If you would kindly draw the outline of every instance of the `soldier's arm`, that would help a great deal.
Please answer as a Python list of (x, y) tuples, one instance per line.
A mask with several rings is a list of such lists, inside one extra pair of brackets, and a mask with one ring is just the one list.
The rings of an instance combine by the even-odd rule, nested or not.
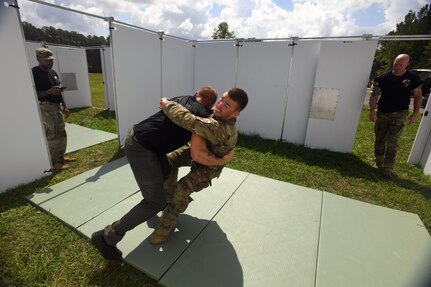
[(216, 141), (215, 137), (216, 131), (219, 127), (219, 123), (215, 120), (211, 118), (204, 118), (196, 116), (179, 104), (168, 100), (166, 98), (162, 98), (160, 102), (160, 107), (168, 118), (172, 120), (176, 124), (210, 141)]
[(376, 110), (377, 108), (377, 102), (379, 97), (381, 93), (381, 91), (379, 87), (373, 83), (373, 84), (371, 87), (371, 93), (369, 101), (370, 110), (370, 114), (369, 117), (371, 121), (375, 122), (377, 118)]
[(202, 137), (193, 133), (191, 140), (191, 156), (193, 160), (201, 164), (208, 165), (225, 165), (230, 161), (233, 156), (234, 151), (232, 150), (227, 154), (221, 158), (217, 157), (208, 149), (206, 140)]
[(409, 123), (415, 123), (419, 114), (421, 106), (422, 96), (422, 85), (419, 86), (413, 90), (414, 106), (413, 112), (411, 116), (410, 114), (409, 120)]

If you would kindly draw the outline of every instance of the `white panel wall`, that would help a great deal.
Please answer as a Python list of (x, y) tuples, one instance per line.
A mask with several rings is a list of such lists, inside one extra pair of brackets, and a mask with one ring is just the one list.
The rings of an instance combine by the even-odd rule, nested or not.
[(0, 107), (0, 130), (1, 136), (0, 147), (0, 192), (32, 181), (44, 175), (44, 171), (51, 169), (49, 156), (38, 108), (37, 99), (34, 87), (32, 74), (28, 64), (23, 34), (17, 9), (0, 5), (0, 17), (1, 21), (0, 30), (0, 61), (4, 68), (0, 81), (2, 89), (2, 103)]
[(160, 41), (157, 34), (147, 32), (142, 30), (136, 29), (115, 23), (112, 33), (113, 64), (114, 69), (116, 108), (117, 121), (120, 144), (123, 144), (126, 137), (133, 125), (141, 121), (159, 110), (159, 105), (161, 94), (161, 69), (160, 62), (161, 56)]
[(407, 162), (413, 164), (419, 164), (423, 169), (425, 174), (431, 175), (431, 123), (430, 119), (431, 115), (431, 105), (429, 100), (424, 110), (424, 114), (423, 116), (417, 133)]
[(288, 142), (303, 145), (305, 142), (306, 132), (313, 92), (313, 88), (315, 77), (316, 69), (319, 57), (321, 41), (313, 41), (298, 41), (294, 48), (292, 58), (292, 66), (290, 75), (287, 99), (287, 110), (284, 125), (283, 135), (282, 139)]
[(92, 106), (91, 97), (91, 93), (89, 81), (87, 59), (85, 49), (77, 48), (54, 46), (49, 46), (50, 50), (56, 51), (56, 61), (58, 66), (58, 70), (56, 70), (60, 77), (60, 80), (64, 82), (61, 75), (63, 73), (74, 73), (76, 78), (77, 89), (75, 90), (70, 87), (63, 92), (64, 99), (69, 109), (71, 108), (90, 107)]
[(321, 46), (314, 87), (320, 88), (339, 89), (340, 93), (337, 104), (334, 120), (326, 120), (310, 118), (308, 122), (305, 145), (312, 148), (319, 148), (342, 152), (351, 152), (352, 150), (362, 108), (369, 76), (377, 43), (374, 39), (369, 41), (328, 41), (322, 42)]
[(194, 86), (195, 91), (204, 86), (210, 86), (216, 89), (220, 98), (223, 93), (235, 85), (237, 49), (234, 45), (235, 42), (213, 42), (209, 43), (199, 43), (195, 50)]
[(113, 83), (113, 69), (111, 56), (111, 48), (109, 47), (105, 47), (101, 49), (100, 48), (101, 61), (103, 77), (104, 85), (105, 107), (108, 110), (114, 111), (115, 109), (115, 99)]
[(247, 134), (259, 134), (262, 138), (280, 139), (283, 121), (284, 109), (286, 105), (288, 75), (291, 52), (291, 47), (288, 46), (288, 42), (245, 42), (239, 49), (237, 82), (236, 86), (245, 90), (249, 97), (249, 105), (242, 111), (238, 121), (238, 127), (241, 132)]
[(194, 48), (192, 47), (192, 43), (178, 39), (166, 37), (162, 43), (162, 96), (169, 98), (175, 97), (181, 95), (193, 95), (194, 91), (193, 82), (193, 66)]

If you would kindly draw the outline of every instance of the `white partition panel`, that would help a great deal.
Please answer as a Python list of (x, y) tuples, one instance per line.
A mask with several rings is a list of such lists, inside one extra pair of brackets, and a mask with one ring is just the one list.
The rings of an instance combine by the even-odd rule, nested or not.
[(298, 41), (293, 48), (292, 61), (292, 65), (289, 80), (289, 84), (287, 96), (287, 108), (282, 139), (290, 143), (299, 144), (303, 145), (305, 141), (309, 115), (313, 92), (316, 69), (318, 61), (321, 41), (313, 41)]
[(209, 43), (199, 43), (195, 50), (194, 82), (194, 91), (198, 90), (201, 86), (210, 86), (216, 89), (220, 98), (223, 93), (235, 85), (236, 68), (237, 48), (234, 46), (235, 42), (213, 42)]
[(244, 89), (247, 93), (249, 97), (249, 103), (238, 119), (238, 127), (241, 132), (247, 134), (257, 134), (263, 138), (280, 139), (283, 121), (284, 110), (286, 103), (289, 66), (292, 48), (288, 46), (288, 41), (280, 42), (245, 42), (239, 49), (238, 64), (237, 87)]
[(133, 125), (141, 121), (159, 110), (159, 104), (161, 93), (161, 73), (160, 58), (161, 60), (160, 41), (157, 34), (156, 34), (114, 23), (112, 34), (113, 63), (114, 67), (115, 92), (118, 132), (120, 141), (120, 145), (124, 143), (125, 138)]
[(4, 67), (9, 69), (3, 71), (0, 80), (0, 85), (2, 89), (2, 103), (0, 107), (0, 131), (1, 135), (0, 152), (0, 193), (18, 185), (27, 183), (45, 175), (44, 171), (50, 169), (50, 160), (38, 107), (37, 98), (34, 87), (32, 75), (29, 68), (19, 14), (16, 8), (0, 5), (0, 18), (1, 22), (0, 29), (0, 61)]
[(163, 41), (162, 46), (162, 96), (170, 98), (181, 95), (193, 95), (193, 65), (194, 49), (189, 41), (166, 37)]
[(429, 100), (424, 110), (424, 113), (417, 133), (407, 162), (413, 164), (419, 164), (423, 169), (425, 174), (431, 175), (431, 123), (430, 119), (431, 113), (431, 105)]
[(105, 104), (105, 108), (108, 110), (115, 111), (115, 102), (113, 82), (113, 76), (112, 78), (113, 71), (111, 55), (111, 47), (105, 47), (100, 49), (101, 61), (104, 88)]
[(85, 49), (77, 48), (54, 46), (49, 46), (50, 50), (56, 51), (56, 60), (58, 67), (57, 72), (63, 85), (67, 87), (63, 93), (64, 99), (69, 109), (71, 108), (90, 107), (92, 106), (90, 85), (89, 81), (87, 59)]
[(353, 147), (354, 140), (362, 108), (370, 72), (377, 44), (377, 40), (359, 41), (324, 41), (321, 45), (314, 86), (312, 110), (314, 103), (319, 108), (318, 102), (325, 108), (332, 106), (326, 113), (320, 114), (314, 114), (310, 113), (306, 134), (305, 145), (312, 148), (318, 148), (341, 152), (351, 152)]

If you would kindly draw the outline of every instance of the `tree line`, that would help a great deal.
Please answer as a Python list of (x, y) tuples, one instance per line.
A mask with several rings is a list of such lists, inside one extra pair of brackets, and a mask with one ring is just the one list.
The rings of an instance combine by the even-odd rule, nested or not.
[[(424, 68), (431, 69), (431, 40), (416, 40), (414, 41), (380, 41), (379, 46), (376, 52), (371, 73), (371, 78), (373, 78), (377, 75), (390, 70), (395, 56), (401, 53), (406, 53), (410, 55), (411, 64), (409, 68)], [(431, 7), (428, 3), (416, 13), (410, 10), (402, 22), (398, 23), (395, 30), (388, 33), (387, 36), (406, 35), (431, 35)]]
[[(391, 69), (393, 60), (395, 56), (401, 53), (408, 53), (411, 58), (411, 64), (410, 68), (426, 68), (431, 69), (431, 41), (427, 40), (407, 41), (380, 41), (376, 52), (370, 77), (370, 80), (377, 75)], [(23, 28), (26, 40), (45, 42), (49, 43), (83, 47), (100, 46), (109, 46), (109, 37), (91, 35), (85, 36), (79, 33), (55, 28), (51, 26), (47, 27), (38, 28), (27, 22), (23, 22)], [(409, 11), (402, 22), (398, 23), (395, 30), (388, 33), (389, 36), (404, 35), (431, 35), (431, 5), (428, 4), (421, 8), (419, 12)], [(102, 72), (101, 63), (99, 50), (87, 50), (87, 56), (89, 72)], [(235, 31), (229, 31), (229, 25), (225, 22), (221, 22), (216, 29), (213, 30), (213, 39), (230, 38), (235, 38)]]
[[(45, 42), (51, 44), (57, 44), (78, 47), (88, 47), (109, 46), (109, 37), (106, 38), (102, 36), (90, 35), (86, 36), (74, 31), (69, 31), (61, 29), (57, 29), (51, 26), (43, 26), (42, 28), (38, 28), (27, 22), (22, 22), (25, 39), (29, 41)], [(88, 71), (92, 73), (102, 73), (100, 50), (96, 49), (90, 49), (86, 51), (88, 67)]]

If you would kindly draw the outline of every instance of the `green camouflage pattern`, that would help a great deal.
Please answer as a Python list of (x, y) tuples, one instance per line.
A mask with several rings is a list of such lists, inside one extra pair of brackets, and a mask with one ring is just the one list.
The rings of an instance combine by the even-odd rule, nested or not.
[(56, 103), (46, 102), (41, 102), (40, 105), (45, 132), (46, 137), (51, 157), (51, 161), (53, 165), (57, 163), (63, 163), (64, 159), (64, 155), (66, 151), (67, 142), (67, 138), (63, 116), (61, 111), (60, 104)]
[[(160, 220), (162, 225), (167, 228), (173, 228), (176, 224), (176, 219), (179, 214), (184, 212), (192, 200), (190, 196), (193, 192), (198, 192), (212, 184), (211, 180), (220, 176), (224, 166), (206, 166), (192, 161), (191, 156), (190, 145), (186, 145), (166, 155), (172, 167), (170, 174), (164, 184), (165, 189), (169, 195), (168, 198), (168, 204), (164, 211)], [(194, 115), (177, 103), (167, 104), (163, 109), (164, 113), (174, 122), (184, 128), (206, 139), (208, 149), (214, 154), (220, 158), (230, 152), (235, 146), (237, 142), (237, 137), (236, 118), (226, 121), (218, 121), (212, 117), (206, 118), (202, 118)], [(191, 171), (177, 182), (178, 170), (179, 166), (187, 166), (191, 164)]]
[[(179, 166), (173, 166), (170, 174), (168, 178), (165, 182), (165, 189), (168, 193), (168, 205), (164, 210), (161, 218), (160, 219), (161, 223), (164, 227), (171, 228), (175, 227), (177, 216), (185, 211), (192, 200), (190, 196), (193, 192), (198, 192), (211, 185), (211, 180), (220, 176), (223, 166), (217, 166), (209, 167), (195, 162), (191, 162), (191, 171), (177, 182), (178, 170)], [(177, 158), (172, 162), (177, 163), (184, 162), (187, 158), (191, 159), (189, 148), (181, 150), (183, 153), (176, 154)], [(167, 157), (171, 156), (169, 153)]]
[(196, 116), (179, 104), (173, 102), (164, 106), (163, 109), (164, 113), (176, 124), (206, 139), (207, 140), (210, 151), (218, 157), (222, 157), (227, 154), (236, 146), (237, 138), (236, 117), (227, 121), (218, 121), (211, 116), (208, 118), (204, 118)]
[(398, 147), (398, 140), (404, 128), (405, 124), (408, 114), (408, 110), (398, 112), (388, 113), (377, 112), (377, 118), (374, 129), (375, 135), (375, 153), (376, 165), (381, 167), (385, 170), (392, 171), (395, 164)]

